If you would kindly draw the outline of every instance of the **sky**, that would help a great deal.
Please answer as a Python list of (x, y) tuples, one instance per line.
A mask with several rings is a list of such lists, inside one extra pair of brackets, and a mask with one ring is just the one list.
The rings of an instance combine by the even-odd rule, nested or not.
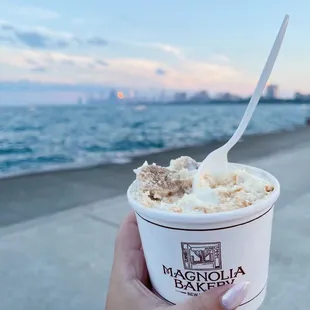
[(296, 91), (310, 93), (310, 42), (309, 38), (310, 20), (310, 0), (251, 0), (221, 0), (217, 1), (201, 0), (156, 1), (136, 0), (90, 0), (86, 1), (66, 0), (26, 0), (0, 0), (0, 103), (9, 102), (69, 102), (82, 94), (103, 91), (113, 88), (128, 90), (132, 89), (142, 93), (157, 93), (164, 89), (172, 91), (184, 90), (190, 92), (206, 89), (212, 93), (228, 91), (240, 95), (251, 95), (285, 14), (290, 14), (290, 21), (281, 52), (269, 82), (278, 84), (280, 97), (290, 96)]

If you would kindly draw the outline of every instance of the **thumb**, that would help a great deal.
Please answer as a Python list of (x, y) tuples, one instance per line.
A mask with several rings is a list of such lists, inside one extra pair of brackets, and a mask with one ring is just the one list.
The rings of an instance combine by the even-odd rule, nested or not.
[(175, 306), (174, 310), (233, 310), (240, 306), (245, 298), (247, 294), (249, 282), (241, 282), (232, 286), (224, 286), (212, 289), (196, 297), (194, 297), (182, 304)]

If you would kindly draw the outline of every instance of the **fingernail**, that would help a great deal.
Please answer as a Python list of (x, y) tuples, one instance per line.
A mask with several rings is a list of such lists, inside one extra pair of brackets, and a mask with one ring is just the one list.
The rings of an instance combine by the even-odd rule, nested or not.
[(250, 283), (251, 282), (240, 282), (232, 287), (223, 295), (222, 299), (222, 303), (224, 307), (225, 310), (232, 310), (238, 308), (244, 300), (248, 292), (248, 287)]

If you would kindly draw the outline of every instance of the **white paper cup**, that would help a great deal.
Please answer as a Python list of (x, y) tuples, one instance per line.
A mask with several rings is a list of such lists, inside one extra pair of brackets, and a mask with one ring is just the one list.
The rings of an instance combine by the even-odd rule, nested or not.
[(206, 214), (171, 213), (157, 209), (145, 207), (131, 197), (131, 192), (136, 185), (135, 181), (129, 188), (127, 194), (129, 202), (135, 211), (149, 274), (154, 292), (164, 299), (174, 304), (178, 303), (218, 286), (235, 283), (242, 281), (250, 281), (249, 292), (240, 309), (245, 310), (257, 310), (265, 298), (268, 275), (270, 246), (274, 204), (280, 195), (280, 186), (278, 180), (270, 174), (260, 169), (243, 165), (236, 165), (270, 182), (276, 189), (265, 199), (245, 208), (231, 211)]

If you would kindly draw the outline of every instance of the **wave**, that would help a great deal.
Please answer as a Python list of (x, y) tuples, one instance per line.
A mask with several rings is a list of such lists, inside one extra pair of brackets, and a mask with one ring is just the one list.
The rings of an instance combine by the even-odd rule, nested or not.
[[(204, 144), (213, 141), (225, 140), (234, 132), (243, 113), (245, 107), (238, 105), (234, 106), (230, 104), (218, 106), (154, 106), (136, 111), (134, 107), (127, 106), (117, 107), (99, 107), (93, 110), (86, 107), (39, 107), (32, 111), (24, 108), (4, 109), (0, 115), (0, 173), (1, 177), (45, 171), (86, 167), (109, 163), (122, 164), (130, 162), (134, 157), (147, 155), (177, 148)], [(258, 108), (246, 132), (247, 135), (258, 134), (293, 129), (304, 124), (308, 112), (293, 105), (265, 105)]]

